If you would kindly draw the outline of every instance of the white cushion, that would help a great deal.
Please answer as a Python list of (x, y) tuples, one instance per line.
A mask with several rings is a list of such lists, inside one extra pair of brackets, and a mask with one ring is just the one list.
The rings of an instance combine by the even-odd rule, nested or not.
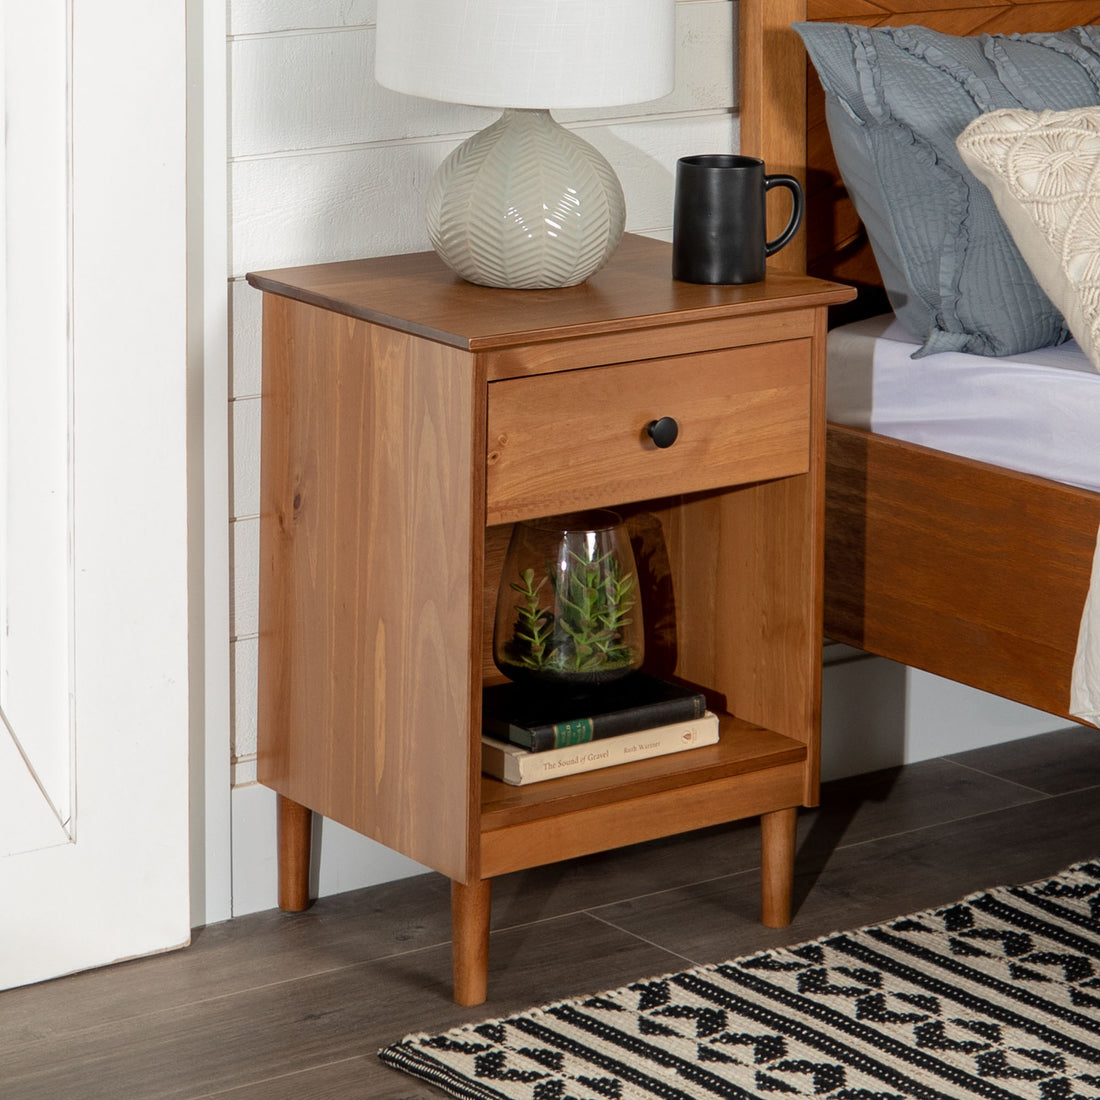
[(1095, 368), (1100, 371), (1100, 106), (1060, 111), (996, 110), (978, 117), (961, 132), (956, 144), (965, 163), (990, 192), (1000, 214), (1039, 285), (1061, 311), (1073, 335)]

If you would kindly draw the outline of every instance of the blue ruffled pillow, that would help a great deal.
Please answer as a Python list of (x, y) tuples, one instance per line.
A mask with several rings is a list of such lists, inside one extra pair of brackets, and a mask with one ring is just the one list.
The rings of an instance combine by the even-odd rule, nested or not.
[(1060, 342), (1067, 335), (1063, 318), (1035, 281), (999, 215), (989, 193), (964, 164), (954, 141), (977, 115), (1005, 107), (1060, 110), (1100, 104), (1100, 27), (1079, 27), (1055, 33), (958, 37), (919, 27), (869, 27), (823, 23), (795, 23), (826, 92), (826, 116), (840, 174), (864, 224), (894, 311), (903, 325), (923, 343), (915, 357), (949, 349), (1001, 357)]

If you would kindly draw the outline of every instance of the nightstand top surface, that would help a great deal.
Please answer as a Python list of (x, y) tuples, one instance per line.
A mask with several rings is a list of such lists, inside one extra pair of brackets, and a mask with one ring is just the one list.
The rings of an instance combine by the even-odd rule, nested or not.
[(762, 282), (737, 286), (709, 286), (672, 280), (670, 244), (628, 233), (609, 263), (586, 282), (574, 287), (544, 290), (512, 290), (475, 286), (459, 278), (432, 252), (330, 263), (247, 274), (248, 282), (255, 288), (461, 348), (476, 351), (618, 330), (833, 304), (853, 299), (853, 288), (800, 275), (769, 273)]

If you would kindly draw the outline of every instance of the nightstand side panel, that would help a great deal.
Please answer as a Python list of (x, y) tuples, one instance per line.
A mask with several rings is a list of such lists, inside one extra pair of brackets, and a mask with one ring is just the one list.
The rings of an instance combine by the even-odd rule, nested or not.
[(484, 383), (475, 355), (313, 306), (269, 294), (265, 296), (259, 708), (259, 779), (279, 793), (462, 882), (476, 872), (476, 780), (469, 729), (481, 703), (472, 638), (480, 645), (484, 488), (475, 454), (484, 454)]

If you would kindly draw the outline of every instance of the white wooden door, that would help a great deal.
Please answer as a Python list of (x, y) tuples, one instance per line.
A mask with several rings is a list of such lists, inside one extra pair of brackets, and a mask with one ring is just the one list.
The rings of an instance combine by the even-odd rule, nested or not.
[(186, 48), (184, 0), (0, 0), (5, 128), (0, 296), (0, 816), (0, 989), (179, 945), (188, 941), (188, 672), (186, 358)]

